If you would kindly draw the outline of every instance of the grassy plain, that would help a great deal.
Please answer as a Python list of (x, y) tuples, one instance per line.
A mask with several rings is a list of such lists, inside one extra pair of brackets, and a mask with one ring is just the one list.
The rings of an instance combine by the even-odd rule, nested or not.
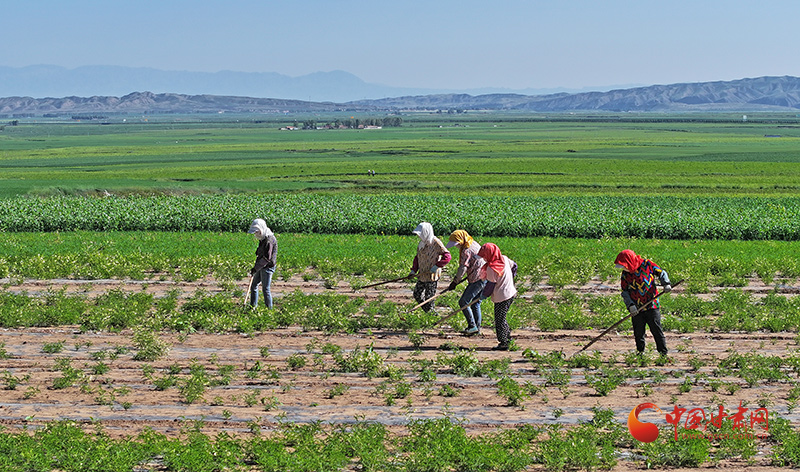
[(110, 123), (23, 121), (17, 126), (4, 126), (0, 132), (0, 196), (27, 194), (92, 193), (98, 191), (160, 193), (203, 192), (274, 192), (307, 190), (328, 192), (505, 194), (548, 195), (554, 194), (783, 196), (796, 195), (800, 185), (800, 119), (792, 116), (768, 117), (749, 116), (748, 121), (692, 116), (635, 116), (589, 117), (583, 120), (568, 116), (512, 115), (471, 116), (419, 115), (404, 118), (403, 127), (374, 130), (279, 130), (295, 119), (242, 118), (225, 120), (194, 117), (173, 117)]

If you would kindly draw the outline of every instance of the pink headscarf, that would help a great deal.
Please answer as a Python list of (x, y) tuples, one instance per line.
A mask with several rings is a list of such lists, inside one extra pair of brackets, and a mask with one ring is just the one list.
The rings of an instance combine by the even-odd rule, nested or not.
[(486, 264), (481, 268), (482, 276), (485, 275), (486, 267), (491, 267), (496, 272), (498, 276), (502, 276), (505, 268), (505, 261), (499, 248), (494, 243), (486, 243), (479, 249), (478, 256), (485, 260)]

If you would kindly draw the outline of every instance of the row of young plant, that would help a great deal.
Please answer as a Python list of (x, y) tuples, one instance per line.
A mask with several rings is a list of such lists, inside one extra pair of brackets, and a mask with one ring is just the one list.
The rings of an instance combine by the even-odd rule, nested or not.
[[(561, 351), (540, 352), (526, 348), (522, 354), (532, 365), (532, 372), (543, 380), (539, 386), (528, 384), (518, 397), (522, 400), (548, 387), (557, 387), (565, 399), (572, 393), (569, 388), (575, 376), (581, 376), (596, 396), (607, 396), (622, 385), (637, 384), (636, 397), (649, 398), (659, 386), (670, 385), (672, 389), (670, 404), (677, 404), (679, 395), (695, 391), (711, 392), (711, 404), (719, 405), (724, 403), (719, 395), (733, 395), (745, 388), (762, 387), (766, 384), (786, 384), (790, 386), (785, 399), (790, 413), (797, 409), (800, 398), (800, 385), (796, 380), (800, 374), (800, 358), (796, 353), (785, 357), (777, 355), (764, 355), (751, 351), (743, 354), (729, 347), (723, 355), (710, 354), (700, 355), (689, 342), (677, 345), (679, 351), (688, 355), (688, 368), (675, 368), (670, 359), (664, 356), (655, 356), (647, 350), (643, 355), (637, 352), (624, 353), (621, 357), (616, 353), (605, 357), (598, 351), (587, 353), (580, 352), (568, 357)], [(756, 400), (759, 408), (771, 408), (778, 400), (771, 392), (761, 392)], [(669, 370), (658, 370), (666, 366)]]
[[(269, 346), (259, 346), (260, 359), (240, 365), (220, 362), (218, 356), (212, 355), (207, 362), (194, 358), (185, 366), (177, 362), (158, 368), (148, 363), (165, 359), (173, 346), (148, 327), (136, 328), (129, 345), (121, 345), (89, 351), (92, 343), (76, 343), (73, 351), (66, 344), (66, 339), (41, 345), (41, 352), (46, 356), (56, 356), (51, 365), (41, 362), (42, 372), (51, 391), (77, 387), (99, 405), (119, 405), (127, 410), (133, 405), (124, 399), (136, 382), (117, 388), (109, 377), (116, 361), (129, 359), (141, 363), (143, 387), (160, 391), (176, 388), (183, 403), (207, 402), (215, 406), (242, 403), (249, 408), (260, 403), (266, 412), (278, 408), (281, 403), (274, 395), (263, 395), (264, 390), (252, 389), (240, 396), (220, 396), (237, 380), (277, 386), (287, 371), (296, 379), (298, 374), (322, 374), (325, 379), (344, 373), (358, 373), (369, 379), (382, 379), (372, 393), (391, 407), (403, 398), (411, 407), (414, 388), (429, 402), (433, 396), (456, 397), (460, 392), (449, 383), (435, 385), (440, 375), (447, 374), (465, 377), (487, 377), (496, 381), (497, 394), (510, 406), (523, 408), (529, 398), (537, 396), (546, 404), (549, 400), (547, 388), (556, 388), (565, 399), (573, 393), (569, 386), (586, 385), (598, 396), (607, 396), (622, 385), (637, 384), (636, 397), (650, 397), (657, 387), (665, 385), (672, 389), (671, 403), (676, 404), (678, 395), (697, 390), (712, 392), (712, 404), (722, 404), (719, 394), (735, 395), (740, 389), (773, 384), (790, 385), (785, 399), (790, 413), (797, 408), (800, 397), (800, 385), (796, 380), (800, 372), (800, 358), (795, 353), (787, 356), (763, 355), (752, 351), (741, 354), (729, 347), (724, 355), (699, 355), (691, 344), (679, 344), (678, 351), (688, 354), (688, 369), (671, 368), (674, 360), (664, 356), (653, 356), (652, 352), (615, 354), (604, 357), (598, 350), (566, 357), (562, 351), (539, 352), (528, 347), (521, 354), (531, 364), (523, 369), (528, 380), (521, 384), (512, 370), (510, 358), (479, 360), (474, 351), (452, 343), (441, 344), (435, 358), (418, 358), (419, 350), (412, 353), (407, 367), (390, 360), (398, 354), (392, 348), (383, 356), (371, 344), (365, 348), (357, 346), (348, 352), (331, 342), (322, 345), (313, 339), (306, 347), (306, 352), (296, 352), (279, 359), (271, 355)], [(0, 378), (5, 391), (24, 390), (23, 399), (33, 399), (40, 393), (37, 385), (43, 380), (30, 372), (23, 374), (6, 369)], [(332, 399), (347, 392), (351, 384), (333, 381), (323, 394), (325, 398)], [(777, 399), (770, 392), (763, 392), (756, 400), (761, 408), (771, 407)], [(82, 367), (75, 367), (83, 347), (90, 358)], [(3, 342), (0, 346), (0, 360), (14, 357)], [(283, 393), (291, 390), (291, 383), (280, 386)], [(228, 420), (231, 412), (223, 409), (222, 416)], [(658, 368), (671, 367), (666, 371)]]
[[(610, 469), (617, 465), (620, 450), (638, 457), (646, 468), (671, 467), (697, 467), (708, 462), (715, 463), (730, 458), (752, 459), (757, 450), (754, 438), (709, 440), (704, 438), (683, 438), (684, 431), (678, 431), (679, 439), (671, 440), (672, 431), (665, 430), (653, 443), (640, 443), (633, 440), (625, 427), (613, 419), (613, 411), (596, 408), (594, 420), (569, 429), (556, 425), (544, 427), (523, 426), (470, 436), (459, 420), (447, 417), (409, 421), (406, 433), (393, 434), (380, 424), (364, 422), (328, 425), (283, 423), (274, 434), (242, 438), (223, 432), (212, 438), (199, 431), (202, 425), (189, 422), (180, 438), (171, 438), (153, 431), (122, 439), (113, 439), (99, 431), (87, 432), (74, 422), (53, 422), (33, 432), (0, 432), (0, 469), (9, 472), (120, 472), (162, 470), (179, 472), (252, 471), (276, 472), (311, 471), (322, 472), (347, 470), (429, 472), (472, 471), (524, 471), (537, 464), (551, 471)], [(800, 463), (800, 432), (791, 428), (788, 421), (775, 417), (770, 423), (769, 456), (772, 465), (797, 467)], [(711, 433), (736, 433), (727, 421)]]
[[(691, 294), (662, 296), (662, 325), (666, 330), (683, 333), (699, 332), (753, 332), (757, 331), (780, 332), (784, 331), (793, 332), (800, 330), (800, 300), (794, 297), (770, 293), (760, 299), (741, 289), (725, 289), (718, 292), (710, 299), (706, 300)], [(620, 297), (616, 295), (599, 296), (595, 295), (580, 296), (570, 290), (561, 290), (552, 301), (538, 294), (532, 297), (529, 316), (523, 319), (542, 330), (604, 328), (620, 318)], [(523, 317), (526, 310), (523, 304)]]
[[(229, 284), (242, 283), (253, 263), (256, 244), (252, 237), (243, 233), (188, 232), (184, 233), (137, 232), (100, 233), (91, 232), (65, 233), (2, 233), (0, 240), (0, 278), (10, 278), (14, 282), (24, 279), (106, 279), (113, 278), (149, 281), (192, 281), (210, 277)], [(685, 279), (682, 289), (692, 293), (702, 293), (719, 286), (746, 286), (754, 276), (767, 284), (793, 284), (800, 275), (800, 242), (778, 241), (679, 241), (618, 238), (611, 239), (489, 238), (477, 241), (495, 243), (519, 265), (518, 284), (531, 285), (542, 283), (556, 287), (600, 281), (607, 284), (617, 284), (619, 273), (612, 262), (620, 250), (629, 248), (653, 260), (668, 272), (673, 280)], [(279, 234), (278, 263), (274, 279), (277, 284), (296, 276), (308, 280), (321, 279), (330, 288), (345, 282), (357, 287), (407, 274), (419, 240), (414, 236)], [(445, 280), (454, 276), (458, 264), (455, 260), (445, 267)]]
[[(146, 324), (155, 328), (185, 332), (253, 332), (291, 326), (334, 333), (353, 333), (369, 329), (413, 331), (431, 327), (439, 318), (458, 305), (458, 294), (450, 293), (438, 299), (440, 314), (428, 313), (421, 310), (409, 311), (410, 306), (383, 299), (366, 300), (362, 298), (336, 294), (304, 294), (298, 290), (275, 299), (275, 309), (244, 307), (241, 291), (210, 293), (200, 290), (184, 299), (176, 288), (161, 298), (145, 292), (130, 292), (114, 289), (94, 298), (79, 294), (68, 294), (64, 290), (47, 292), (41, 296), (0, 291), (0, 327), (11, 328), (35, 326), (79, 325), (84, 331), (124, 329)], [(697, 331), (742, 332), (766, 331), (773, 332), (796, 332), (800, 330), (800, 299), (771, 293), (759, 300), (740, 289), (727, 289), (719, 292), (709, 301), (693, 295), (666, 295), (662, 297), (663, 327), (668, 330), (686, 333)], [(626, 313), (619, 295), (581, 295), (563, 289), (551, 299), (541, 294), (519, 298), (508, 315), (510, 328), (534, 327), (547, 331), (566, 329), (607, 328)], [(486, 302), (483, 306), (485, 328), (492, 328), (493, 304)], [(463, 317), (455, 316), (448, 321), (455, 329), (465, 328)]]
[[(314, 337), (302, 350), (278, 357), (271, 355), (270, 346), (259, 346), (260, 358), (245, 360), (243, 365), (221, 362), (218, 355), (212, 354), (206, 362), (192, 357), (188, 365), (177, 362), (157, 367), (148, 363), (163, 360), (174, 347), (149, 327), (137, 327), (129, 344), (98, 348), (90, 342), (75, 342), (74, 349), (68, 348), (66, 339), (42, 344), (41, 351), (45, 357), (56, 356), (51, 362), (36, 363), (43, 369), (38, 373), (4, 370), (0, 379), (6, 391), (24, 389), (23, 399), (35, 399), (43, 375), (48, 389), (55, 390), (77, 387), (99, 405), (119, 405), (128, 410), (132, 405), (123, 399), (140, 380), (115, 388), (112, 369), (120, 359), (129, 370), (131, 361), (141, 363), (143, 384), (139, 388), (153, 388), (158, 391), (177, 389), (183, 403), (208, 402), (215, 407), (242, 402), (249, 408), (260, 403), (267, 412), (282, 404), (274, 395), (263, 396), (263, 390), (253, 389), (240, 396), (220, 396), (237, 381), (275, 386), (289, 371), (295, 381), (300, 373), (332, 379), (338, 374), (360, 373), (366, 380), (382, 379), (372, 392), (389, 406), (404, 398), (410, 408), (415, 387), (429, 403), (434, 395), (456, 397), (460, 392), (449, 383), (436, 385), (442, 374), (464, 377), (487, 377), (496, 381), (497, 394), (510, 406), (523, 408), (528, 399), (537, 395), (544, 403), (548, 403), (548, 388), (556, 388), (566, 400), (573, 392), (570, 387), (586, 385), (598, 396), (607, 396), (622, 385), (637, 385), (636, 397), (648, 397), (665, 386), (672, 394), (671, 404), (677, 403), (678, 395), (694, 391), (711, 391), (713, 404), (722, 404), (719, 394), (735, 395), (740, 389), (775, 384), (790, 386), (785, 398), (790, 414), (800, 401), (800, 385), (796, 380), (800, 372), (800, 357), (795, 352), (786, 356), (763, 354), (753, 350), (742, 354), (730, 346), (723, 355), (699, 353), (688, 339), (675, 346), (677, 351), (686, 354), (688, 367), (678, 367), (670, 357), (653, 355), (651, 351), (604, 355), (600, 351), (580, 352), (568, 357), (561, 351), (540, 352), (528, 347), (521, 354), (531, 365), (522, 368), (527, 379), (523, 384), (518, 381), (519, 371), (512, 371), (511, 358), (481, 360), (472, 348), (465, 348), (454, 342), (447, 342), (439, 346), (435, 358), (421, 358), (419, 348), (411, 353), (407, 366), (396, 360), (397, 349), (389, 349), (383, 355), (371, 344), (365, 348), (358, 346), (348, 352), (333, 342), (322, 343)], [(332, 380), (323, 397), (332, 399), (347, 392), (353, 382), (352, 377), (343, 383)], [(759, 407), (771, 407), (776, 400), (771, 392), (761, 392), (757, 400)], [(9, 359), (16, 356), (3, 343), (0, 347), (0, 359)], [(284, 394), (292, 389), (293, 381), (280, 387)], [(87, 355), (86, 361), (81, 368), (73, 365)], [(230, 410), (222, 410), (222, 417), (229, 420)], [(185, 342), (186, 335), (178, 336), (178, 343)], [(760, 351), (770, 346), (761, 342)]]
[(453, 196), (276, 194), (268, 195), (138, 196), (98, 198), (63, 197), (39, 198), (17, 198), (0, 200), (0, 231), (14, 232), (97, 231), (208, 231), (240, 232), (246, 230), (253, 218), (264, 217), (273, 231), (299, 233), (407, 235), (420, 221), (429, 221), (435, 228), (464, 229), (475, 236), (599, 238), (622, 237), (677, 239), (800, 240), (800, 198), (683, 197), (524, 197)]

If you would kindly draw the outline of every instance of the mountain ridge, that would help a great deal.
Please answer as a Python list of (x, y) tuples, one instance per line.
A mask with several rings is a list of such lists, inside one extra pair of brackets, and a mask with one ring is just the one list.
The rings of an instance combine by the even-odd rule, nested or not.
[(513, 94), (493, 94), (474, 97), (464, 94), (429, 95), (420, 97), (400, 97), (385, 99), (352, 102), (352, 104), (394, 108), (409, 108), (413, 105), (452, 109), (456, 108), (543, 112), (594, 111), (621, 112), (634, 111), (638, 112), (697, 111), (726, 111), (793, 110), (800, 109), (800, 78), (790, 76), (772, 77), (765, 76), (727, 81), (670, 84), (612, 90), (605, 92), (566, 93), (532, 96)]
[(37, 98), (16, 96), (0, 98), (0, 115), (54, 115), (90, 113), (282, 113), (347, 111), (352, 112), (389, 112), (421, 110), (468, 110), (542, 112), (676, 112), (703, 111), (800, 111), (800, 78), (789, 76), (765, 76), (735, 80), (648, 86), (602, 92), (560, 93), (537, 95), (502, 93), (475, 95), (460, 93), (413, 95), (343, 102), (264, 98), (203, 94), (195, 95), (172, 93), (134, 92), (119, 96), (103, 96), (47, 98)]

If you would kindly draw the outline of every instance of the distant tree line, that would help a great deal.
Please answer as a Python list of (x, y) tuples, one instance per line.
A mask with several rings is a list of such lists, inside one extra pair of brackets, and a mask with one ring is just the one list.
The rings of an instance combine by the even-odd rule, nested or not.
[(366, 118), (340, 119), (323, 123), (312, 120), (304, 120), (302, 123), (295, 121), (294, 125), (296, 128), (309, 129), (325, 128), (326, 129), (358, 129), (371, 126), (384, 127), (401, 127), (403, 121), (401, 117), (393, 116), (382, 118)]
[(108, 119), (108, 116), (104, 115), (90, 115), (86, 114), (88, 115), (72, 115), (71, 118), (73, 120), (99, 120)]

